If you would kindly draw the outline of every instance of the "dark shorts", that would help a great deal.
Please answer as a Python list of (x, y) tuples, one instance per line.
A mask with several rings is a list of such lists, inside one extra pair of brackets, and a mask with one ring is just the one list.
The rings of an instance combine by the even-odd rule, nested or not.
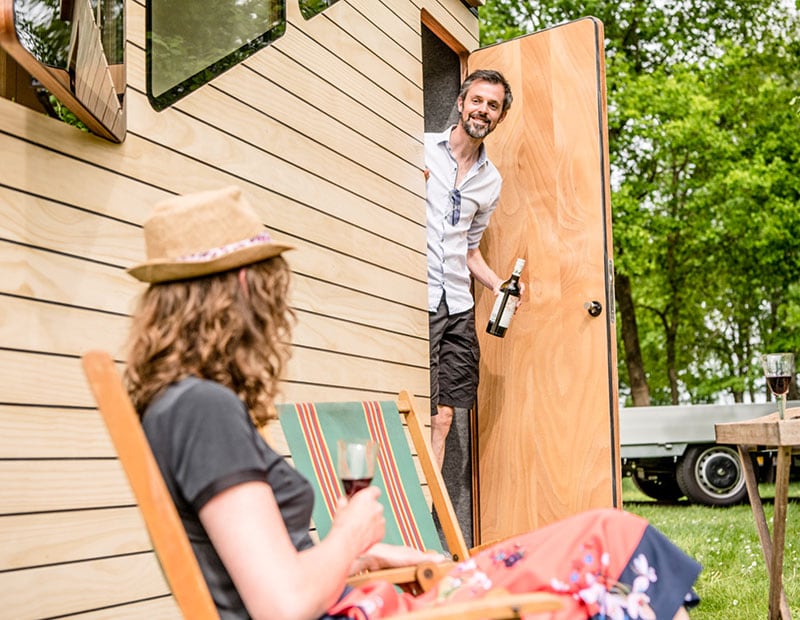
[(443, 296), (436, 313), (429, 313), (431, 404), (431, 415), (437, 415), (437, 404), (469, 409), (473, 406), (477, 393), (480, 352), (475, 329), (474, 309), (450, 316)]

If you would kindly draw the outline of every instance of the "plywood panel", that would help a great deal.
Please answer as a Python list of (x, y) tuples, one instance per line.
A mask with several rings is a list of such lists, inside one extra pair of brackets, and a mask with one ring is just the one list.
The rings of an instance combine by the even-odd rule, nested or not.
[[(72, 152), (81, 159), (108, 170), (121, 170), (151, 185), (179, 193), (215, 188), (229, 184), (242, 184), (255, 206), (272, 204), (270, 199), (276, 192), (291, 199), (293, 204), (308, 205), (323, 213), (329, 213), (345, 221), (354, 220), (361, 227), (394, 242), (411, 243), (419, 252), (424, 238), (424, 223), (393, 212), (320, 178), (305, 175), (302, 170), (286, 163), (282, 164), (269, 154), (234, 141), (220, 132), (196, 122), (183, 131), (184, 124), (167, 112), (160, 115), (171, 128), (165, 128), (173, 143), (168, 150), (158, 147), (149, 140), (138, 138), (131, 129), (125, 143), (114, 150), (88, 148), (84, 142), (74, 142), (60, 132), (45, 131), (47, 124), (31, 123), (23, 109), (0, 98), (0, 113), (5, 114), (5, 105), (11, 106), (4, 120), (18, 131), (26, 131), (29, 139), (58, 151)], [(192, 159), (173, 150), (183, 141), (192, 137), (206, 146)], [(303, 217), (289, 209), (294, 225), (288, 225), (289, 233), (301, 237), (308, 231)], [(68, 169), (58, 183), (76, 183), (81, 179)], [(211, 161), (216, 167), (209, 167), (208, 153), (218, 147), (220, 155)], [(149, 203), (131, 205), (132, 211), (144, 209), (149, 212)], [(417, 207), (407, 200), (404, 207), (410, 213), (416, 213)], [(286, 237), (280, 230), (273, 230), (275, 238)], [(131, 108), (129, 114), (135, 117), (137, 113)], [(54, 171), (51, 176), (58, 178), (60, 173)], [(412, 202), (417, 205), (421, 199), (416, 197)], [(159, 125), (150, 129), (155, 131), (163, 128)], [(132, 97), (132, 108), (138, 99)], [(143, 99), (138, 100), (143, 106), (147, 106)]]
[[(95, 406), (87, 385), (83, 377), (78, 358), (45, 355), (0, 349), (0, 367), (3, 371), (0, 375), (0, 390), (5, 404), (56, 407), (72, 407), (91, 408)], [(88, 342), (87, 350), (92, 347)]]
[(132, 506), (135, 502), (120, 464), (115, 459), (104, 460), (0, 461), (0, 515), (106, 507)]
[(298, 4), (292, 2), (287, 5), (288, 21), (302, 29), (304, 33), (332, 49), (342, 60), (378, 85), (382, 89), (398, 98), (412, 110), (418, 112), (423, 107), (421, 83), (422, 71), (420, 60), (398, 46), (395, 42), (346, 2), (337, 3), (324, 13), (323, 18), (305, 21), (300, 13)]
[[(132, 265), (143, 259), (144, 243), (140, 227), (114, 218), (99, 217), (80, 202), (75, 206), (47, 200), (0, 187), (0, 198), (5, 204), (7, 216), (7, 239), (39, 247), (47, 247), (60, 252), (120, 266)], [(424, 260), (423, 251), (410, 248), (399, 243), (413, 235), (422, 240), (425, 228), (405, 220), (406, 234), (385, 238), (364, 227), (355, 227), (323, 212), (299, 207), (282, 197), (259, 190), (248, 192), (249, 199), (256, 202), (257, 210), (268, 213), (268, 223), (273, 231), (289, 227), (298, 235), (314, 241), (325, 250), (335, 250), (337, 255), (331, 260), (339, 260), (338, 255), (358, 257), (363, 261), (379, 263), (382, 267), (401, 274), (418, 271)], [(153, 204), (133, 203), (140, 211), (138, 217), (144, 218)], [(92, 176), (88, 175), (73, 185), (91, 182)], [(358, 270), (354, 267), (341, 267), (349, 272)], [(94, 205), (103, 213), (104, 205)], [(327, 259), (323, 264), (331, 264)]]
[[(133, 310), (135, 295), (109, 292), (116, 288), (107, 286), (111, 281), (132, 286), (137, 293), (142, 287), (118, 269), (86, 264), (82, 261), (44, 252), (26, 251), (25, 270), (0, 269), (0, 291), (34, 299), (0, 296), (0, 333), (6, 337), (6, 344), (17, 348), (47, 350), (49, 344), (60, 353), (78, 355), (89, 347), (110, 350), (120, 357), (128, 328), (127, 313)], [(385, 343), (396, 344), (391, 334), (383, 335), (372, 330), (387, 331), (416, 340), (427, 338), (427, 314), (425, 309), (412, 310), (396, 303), (393, 299), (385, 299), (294, 274), (291, 292), (292, 304), (301, 312), (297, 343), (314, 344), (313, 337), (305, 329), (317, 332), (338, 350), (376, 357), (371, 345), (380, 346), (382, 337), (390, 338)], [(0, 243), (0, 264), (6, 258), (8, 266), (15, 263), (11, 258), (23, 253), (18, 246)], [(82, 272), (85, 287), (64, 287), (62, 279), (50, 277), (54, 274), (69, 277)], [(358, 343), (350, 341), (360, 326), (368, 326), (362, 349)], [(97, 313), (88, 309), (101, 300), (108, 306), (105, 310), (110, 314)], [(399, 348), (409, 346), (419, 353), (419, 344), (409, 343)], [(81, 306), (86, 309), (67, 307), (59, 304)], [(45, 304), (41, 299), (56, 303)]]
[[(140, 227), (134, 224), (99, 216), (87, 210), (72, 208), (63, 204), (63, 196), (59, 203), (0, 187), (0, 200), (3, 204), (3, 229), (5, 238), (30, 245), (50, 248), (64, 253), (86, 257), (119, 265), (131, 265), (140, 260), (142, 252), (142, 235)], [(82, 178), (79, 183), (84, 186), (88, 179)]]
[[(596, 21), (587, 19), (476, 52), (470, 58), (470, 71), (480, 67), (501, 68), (515, 90), (515, 101), (507, 119), (487, 141), (489, 154), (504, 176), (503, 194), (481, 245), (485, 256), (499, 273), (510, 273), (515, 257), (527, 258), (523, 279), (528, 282), (527, 294), (504, 340), (481, 334), (481, 385), (478, 398), (482, 540), (493, 539), (532, 529), (588, 508), (614, 505), (618, 481), (615, 420), (616, 413), (613, 306), (608, 278), (610, 249), (606, 127), (600, 53), (603, 37)], [(478, 291), (475, 318), (480, 326), (486, 325), (494, 296)], [(596, 318), (589, 315), (583, 304), (595, 300), (603, 304), (603, 314)]]
[[(29, 249), (25, 250), (15, 244), (0, 242), (0, 291), (12, 294), (87, 307), (98, 308), (108, 312), (127, 313), (133, 311), (133, 300), (144, 287), (125, 273), (121, 267), (115, 268), (53, 253)], [(370, 265), (365, 265), (311, 246), (290, 254), (289, 261), (295, 273), (295, 296), (302, 287), (300, 274), (311, 272), (315, 278), (322, 277), (333, 281), (342, 289), (331, 296), (349, 300), (340, 306), (343, 311), (341, 318), (353, 319), (353, 313), (364, 317), (364, 324), (397, 323), (390, 317), (377, 316), (374, 311), (382, 306), (381, 300), (390, 301), (388, 308), (398, 304), (411, 308), (419, 308), (426, 297), (425, 283)], [(315, 283), (304, 288), (308, 293), (308, 308), (315, 309), (328, 309), (328, 298), (319, 296), (327, 287)], [(353, 292), (360, 290), (365, 294), (353, 296)], [(353, 299), (361, 299), (354, 305)]]
[(95, 409), (69, 409), (56, 407), (46, 408), (17, 405), (0, 405), (0, 459), (114, 458), (116, 454), (101, 418)]
[(151, 620), (185, 620), (172, 596), (165, 596), (157, 599), (138, 602), (79, 614), (63, 616), (63, 620), (140, 620), (144, 619)]
[[(129, 115), (136, 128), (130, 130), (157, 136), (156, 141), (204, 164), (269, 187), (282, 194), (300, 199), (305, 203), (323, 206), (336, 199), (346, 205), (355, 197), (372, 204), (371, 210), (376, 213), (383, 212), (387, 196), (392, 196), (390, 210), (411, 221), (417, 221), (421, 213), (421, 198), (375, 175), (367, 167), (348, 161), (296, 132), (274, 123), (235, 101), (210, 92), (207, 96), (185, 102), (184, 107), (195, 106), (195, 113), (218, 118), (220, 110), (225, 110), (226, 120), (218, 120), (219, 130), (193, 117), (175, 113), (154, 113), (143, 96), (129, 93)], [(300, 196), (304, 189), (318, 189), (315, 195)], [(231, 140), (230, 130), (240, 134), (239, 140)], [(408, 178), (417, 178), (415, 170), (413, 176), (407, 171)], [(357, 212), (350, 211), (351, 218)]]
[[(294, 347), (286, 375), (286, 381), (310, 384), (317, 383), (324, 386), (340, 386), (362, 390), (377, 390), (389, 385), (391, 391), (404, 387), (414, 394), (424, 394), (429, 393), (428, 364), (408, 365), (353, 356), (347, 356), (329, 351), (321, 351)], [(77, 358), (61, 357), (0, 350), (0, 364), (16, 365), (0, 375), (0, 391), (8, 403), (47, 406), (93, 407), (94, 403), (88, 391)], [(45, 382), (37, 371), (44, 367), (48, 370)]]
[[(421, 62), (420, 29), (419, 11), (410, 1), (398, 2), (390, 0), (379, 1), (371, 0), (346, 0), (346, 4), (352, 7), (395, 41), (414, 58)], [(418, 76), (418, 83), (421, 88), (421, 72)]]
[(307, 36), (285, 36), (273, 43), (274, 47), (305, 66), (314, 67), (315, 72), (324, 80), (336, 84), (346, 84), (350, 91), (358, 94), (358, 99), (385, 118), (390, 119), (403, 131), (410, 136), (423, 134), (423, 122), (421, 108), (412, 109), (392, 93), (376, 88), (376, 84), (367, 77), (353, 70), (347, 62), (355, 62), (352, 58), (347, 61), (336, 56), (336, 45), (326, 41), (327, 47)]
[(138, 553), (153, 550), (137, 507), (93, 510), (4, 516), (0, 517), (0, 565), (5, 570), (87, 560), (116, 555)]
[[(68, 143), (49, 139), (54, 136), (40, 134), (49, 148), (41, 148), (32, 142), (0, 133), (0, 165), (4, 178), (13, 179), (12, 187), (19, 192), (26, 192), (38, 197), (62, 202), (68, 205), (80, 205), (87, 210), (117, 218), (122, 222), (141, 223), (149, 209), (145, 209), (170, 194), (139, 181), (119, 174), (119, 170), (103, 167), (102, 158), (98, 159), (97, 165), (83, 161), (79, 158), (58, 152), (56, 148), (66, 148)], [(15, 120), (20, 123), (17, 127), (38, 124), (38, 119), (26, 119), (24, 109), (0, 98), (0, 114), (8, 121)], [(7, 200), (13, 193), (12, 189), (4, 188), (3, 201)]]
[[(189, 115), (159, 116), (147, 110), (145, 100), (132, 97), (130, 114), (145, 131), (159, 136), (158, 142), (180, 150), (190, 157), (220, 168), (226, 168), (261, 184), (276, 185), (278, 180), (292, 178), (291, 184), (285, 188), (287, 195), (297, 193), (298, 177), (306, 184), (335, 189), (341, 200), (349, 200), (349, 194), (373, 205), (370, 210), (357, 215), (386, 215), (387, 211), (412, 222), (418, 221), (424, 196), (411, 194), (402, 181), (416, 181), (422, 176), (419, 168), (397, 163), (392, 182), (374, 173), (368, 160), (352, 161), (320, 145), (314, 137), (308, 138), (253, 111), (247, 106), (217, 91), (210, 90), (205, 97), (187, 100), (180, 109), (186, 109)], [(217, 117), (225, 113), (225, 120), (218, 123), (220, 131), (239, 136), (241, 143), (232, 142), (230, 136), (205, 126), (196, 119)], [(206, 134), (207, 144), (200, 144), (191, 137)], [(318, 204), (326, 212), (330, 198)], [(304, 224), (301, 219), (294, 227)], [(282, 145), (276, 153), (275, 145)], [(351, 218), (358, 213), (350, 212)], [(363, 220), (361, 226), (370, 222)]]
[(166, 595), (168, 591), (156, 559), (151, 553), (72, 564), (68, 564), (0, 573), (0, 588), (3, 592), (3, 614), (15, 620), (31, 620), (90, 610), (134, 600), (138, 600)]
[[(190, 97), (176, 107), (193, 115), (206, 117), (213, 116), (206, 111), (209, 106), (231, 108), (230, 96), (239, 101), (238, 108), (246, 105), (259, 112), (257, 123), (259, 131), (253, 133), (253, 115), (225, 115), (226, 128), (268, 150), (278, 144), (287, 145), (279, 150), (282, 157), (291, 157), (294, 163), (360, 193), (361, 177), (379, 177), (370, 183), (392, 183), (396, 192), (424, 196), (423, 178), (419, 144), (404, 155), (393, 147), (399, 142), (394, 139), (395, 128), (372, 114), (359, 114), (354, 109), (355, 105), (351, 100), (346, 113), (333, 118), (330, 100), (321, 100), (318, 94), (314, 101), (306, 101), (281, 86), (264, 79), (260, 73), (247, 69), (219, 77), (215, 84), (218, 88), (209, 89), (202, 97)], [(311, 162), (304, 146), (319, 152)], [(354, 168), (358, 174), (354, 176), (344, 174)], [(352, 182), (358, 178), (358, 187), (352, 187)], [(271, 103), (264, 107), (265, 99)]]
[[(89, 346), (109, 351), (116, 359), (125, 359), (125, 343), (131, 326), (127, 315), (109, 314), (35, 300), (0, 296), (0, 340), (6, 347), (34, 351), (58, 353), (64, 355), (80, 356)], [(345, 354), (406, 364), (418, 364), (427, 354), (427, 344), (424, 339), (425, 315), (420, 312), (416, 323), (405, 326), (409, 333), (403, 333), (372, 326), (370, 318), (375, 308), (366, 295), (351, 295), (350, 307), (361, 303), (367, 306), (363, 312), (363, 323), (338, 319), (312, 312), (299, 310), (293, 334), (293, 343), (301, 347), (332, 350)], [(402, 317), (387, 301), (386, 311)]]
[(287, 370), (287, 379), (327, 385), (343, 385), (363, 389), (374, 389), (379, 386), (405, 385), (414, 395), (429, 392), (429, 371), (427, 365), (409, 366), (353, 357), (344, 357), (331, 352), (310, 350), (295, 348)]
[(16, 295), (66, 303), (76, 303), (80, 306), (95, 308), (109, 312), (128, 312), (132, 309), (131, 300), (143, 289), (142, 285), (125, 274), (122, 269), (99, 264), (90, 264), (83, 260), (45, 251), (39, 251), (10, 243), (0, 241), (0, 291)]
[(89, 346), (106, 350), (120, 360), (124, 354), (124, 345), (129, 329), (129, 320), (126, 315), (110, 314), (34, 300), (0, 295), (0, 340), (5, 347), (36, 351), (50, 351), (62, 354), (79, 355)]

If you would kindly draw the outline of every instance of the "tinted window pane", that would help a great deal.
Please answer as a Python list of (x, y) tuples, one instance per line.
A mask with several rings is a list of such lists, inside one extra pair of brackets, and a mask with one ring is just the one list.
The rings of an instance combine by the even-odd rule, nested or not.
[(308, 19), (321, 12), (339, 0), (299, 0), (299, 4), (301, 12), (304, 18)]
[(282, 35), (285, 30), (285, 0), (214, 0), (151, 0), (147, 5), (147, 83), (148, 96), (154, 108), (160, 110), (196, 89)]

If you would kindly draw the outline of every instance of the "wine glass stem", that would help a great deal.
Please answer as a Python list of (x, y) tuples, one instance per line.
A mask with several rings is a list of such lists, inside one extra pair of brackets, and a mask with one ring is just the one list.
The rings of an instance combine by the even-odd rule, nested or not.
[(778, 404), (779, 414), (779, 419), (781, 420), (785, 419), (784, 418), (786, 399), (786, 394), (782, 394), (779, 398)]

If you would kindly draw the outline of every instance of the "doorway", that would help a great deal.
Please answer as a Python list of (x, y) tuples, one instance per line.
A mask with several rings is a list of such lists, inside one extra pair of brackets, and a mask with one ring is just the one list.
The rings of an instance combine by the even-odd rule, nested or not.
[[(441, 36), (443, 30), (434, 24), (429, 27), (423, 20), (422, 32), (424, 124), (425, 132), (442, 132), (457, 120), (456, 101), (464, 72), (467, 50), (455, 51)], [(473, 502), (477, 488), (473, 475), (473, 459), (474, 433), (473, 412), (465, 409), (456, 409), (454, 419), (446, 443), (442, 475), (467, 545), (473, 547), (477, 501)]]

